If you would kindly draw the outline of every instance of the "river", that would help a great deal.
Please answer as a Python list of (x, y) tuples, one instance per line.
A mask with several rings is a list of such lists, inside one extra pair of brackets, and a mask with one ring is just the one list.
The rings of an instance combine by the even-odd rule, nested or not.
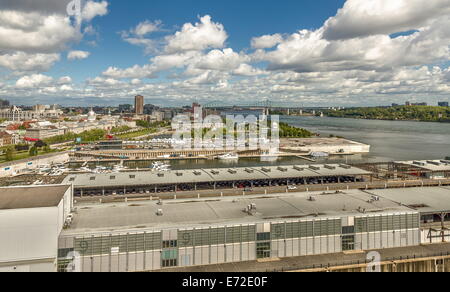
[(372, 146), (370, 154), (361, 156), (361, 159), (367, 161), (415, 160), (442, 159), (450, 155), (450, 124), (444, 123), (435, 123), (407, 121), (393, 121), (367, 120), (340, 118), (316, 117), (291, 117), (282, 117), (281, 120), (293, 126), (305, 128), (319, 134), (324, 137), (328, 137), (331, 134), (367, 144)]

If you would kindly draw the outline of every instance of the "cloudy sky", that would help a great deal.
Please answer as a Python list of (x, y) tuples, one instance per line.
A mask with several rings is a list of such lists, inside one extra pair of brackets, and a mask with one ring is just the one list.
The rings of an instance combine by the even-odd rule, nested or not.
[(431, 104), (450, 100), (450, 0), (300, 0), (258, 1), (154, 0), (150, 1), (82, 0), (79, 9), (69, 0), (0, 0), (0, 98), (6, 98), (17, 104), (54, 103), (65, 105), (114, 105), (131, 102), (133, 95), (142, 94), (150, 102), (160, 105), (181, 105), (196, 101), (204, 103), (220, 101), (230, 104), (245, 104), (268, 99), (281, 104), (312, 106), (328, 106), (384, 105), (409, 101), (426, 101)]

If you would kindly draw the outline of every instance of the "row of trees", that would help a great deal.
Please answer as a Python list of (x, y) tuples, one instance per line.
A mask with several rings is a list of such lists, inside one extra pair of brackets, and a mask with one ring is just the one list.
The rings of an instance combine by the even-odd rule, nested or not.
[(280, 138), (309, 138), (313, 136), (314, 134), (306, 129), (294, 127), (286, 123), (280, 123)]
[(39, 152), (46, 153), (50, 153), (54, 151), (44, 142), (42, 141), (37, 141), (34, 145), (30, 147), (29, 145), (22, 145), (10, 146), (3, 150), (4, 156), (4, 160), (7, 161), (12, 161), (18, 158), (15, 157), (23, 158), (27, 158), (22, 154), (28, 154), (29, 157), (34, 157), (39, 155)]
[(331, 117), (338, 117), (353, 118), (366, 119), (389, 120), (414, 120), (419, 121), (442, 122), (450, 122), (450, 108), (446, 107), (420, 106), (396, 106), (394, 107), (384, 107), (362, 108), (354, 108), (335, 111), (326, 111), (325, 114)]

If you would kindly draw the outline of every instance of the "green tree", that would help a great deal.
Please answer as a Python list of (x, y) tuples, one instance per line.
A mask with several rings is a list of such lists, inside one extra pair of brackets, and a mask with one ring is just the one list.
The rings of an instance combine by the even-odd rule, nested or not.
[(47, 144), (45, 147), (44, 145), (43, 151), (46, 153), (50, 153), (52, 150)]
[(30, 155), (28, 156), (33, 157), (38, 155), (38, 148), (35, 146), (34, 146), (30, 149), (29, 154)]
[(14, 157), (14, 149), (11, 147), (9, 147), (6, 149), (5, 156), (6, 161), (12, 161), (14, 159), (13, 155)]

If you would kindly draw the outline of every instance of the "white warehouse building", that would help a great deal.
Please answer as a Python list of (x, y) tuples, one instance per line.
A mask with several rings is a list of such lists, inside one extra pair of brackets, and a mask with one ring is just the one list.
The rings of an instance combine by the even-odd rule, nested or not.
[(56, 186), (34, 187), (18, 187), (0, 188), (0, 272), (48, 272), (57, 271), (58, 245), (58, 238), (73, 207), (72, 186), (57, 185)]
[(359, 190), (351, 190), (346, 192), (318, 193), (313, 195), (304, 193), (284, 194), (261, 197), (240, 197), (203, 200), (183, 200), (165, 201), (162, 206), (155, 201), (93, 205), (78, 209), (71, 227), (63, 231), (59, 241), (60, 254), (59, 271), (65, 271), (71, 262), (73, 253), (80, 254), (78, 270), (86, 272), (125, 272), (157, 270), (174, 267), (186, 267), (313, 255), (338, 253), (347, 251), (416, 246), (420, 244), (420, 212)]

